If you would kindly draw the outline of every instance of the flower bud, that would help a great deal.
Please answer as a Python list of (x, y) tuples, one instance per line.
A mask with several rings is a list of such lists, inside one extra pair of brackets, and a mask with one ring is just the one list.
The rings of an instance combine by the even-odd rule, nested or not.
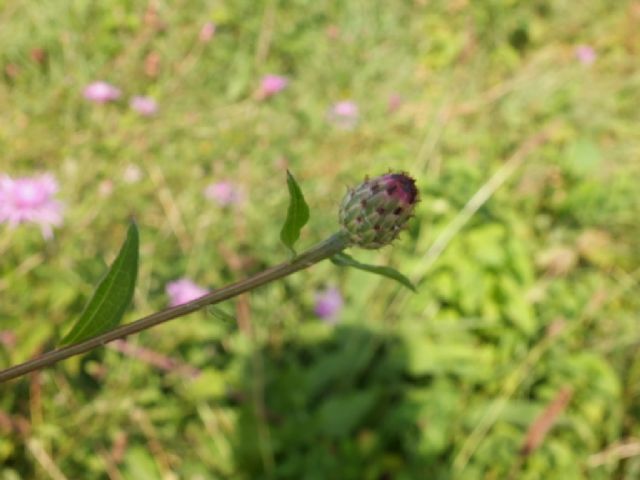
[(368, 249), (376, 249), (391, 243), (398, 235), (412, 215), (418, 200), (418, 192), (413, 178), (404, 173), (391, 173), (368, 180), (348, 192), (343, 200), (339, 214), (340, 224), (349, 235), (351, 244)]

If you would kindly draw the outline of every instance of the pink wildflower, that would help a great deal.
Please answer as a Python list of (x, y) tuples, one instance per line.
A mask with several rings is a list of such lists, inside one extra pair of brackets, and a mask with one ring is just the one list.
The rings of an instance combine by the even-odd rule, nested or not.
[(143, 177), (143, 173), (141, 169), (137, 165), (133, 164), (130, 164), (125, 167), (123, 174), (123, 179), (126, 183), (131, 184), (138, 183)]
[(213, 37), (215, 35), (216, 27), (214, 23), (209, 21), (203, 25), (199, 33), (199, 38), (200, 42), (204, 43), (208, 43)]
[(354, 102), (346, 100), (348, 101), (341, 101), (333, 105), (329, 112), (328, 116), (329, 120), (337, 126), (344, 129), (351, 129), (357, 124), (359, 115), (359, 110), (357, 105)]
[(187, 364), (183, 363), (176, 359), (162, 354), (150, 349), (133, 344), (123, 339), (118, 339), (108, 344), (109, 347), (114, 349), (129, 357), (134, 358), (153, 366), (159, 369), (171, 372), (175, 372), (186, 376), (190, 378), (196, 378), (201, 374), (200, 370)]
[(0, 223), (8, 223), (12, 228), (21, 223), (34, 223), (39, 225), (45, 238), (52, 238), (52, 226), (59, 226), (62, 222), (62, 204), (53, 198), (54, 194), (58, 191), (58, 185), (54, 177), (50, 173), (32, 177), (12, 178), (6, 175), (0, 175)]
[(172, 307), (186, 303), (201, 297), (207, 294), (208, 290), (196, 284), (192, 281), (186, 278), (182, 278), (167, 284), (165, 290), (170, 299), (170, 305)]
[(98, 103), (105, 103), (116, 100), (121, 97), (121, 91), (116, 87), (103, 81), (98, 81), (90, 84), (84, 89), (84, 97), (88, 100)]
[(140, 96), (135, 96), (131, 98), (130, 107), (141, 115), (146, 116), (151, 116), (157, 113), (158, 107), (157, 103), (154, 99), (150, 97)]
[(280, 92), (285, 89), (289, 85), (289, 81), (286, 77), (278, 75), (271, 74), (265, 75), (262, 79), (260, 87), (258, 94), (260, 98), (266, 98), (274, 95)]
[(395, 112), (395, 111), (399, 110), (402, 105), (403, 101), (402, 97), (399, 94), (395, 93), (389, 96), (388, 103), (388, 112), (391, 113)]
[(343, 306), (343, 299), (339, 290), (334, 287), (316, 293), (314, 311), (317, 316), (329, 323), (335, 323), (337, 320)]
[(582, 44), (584, 45), (579, 45), (575, 48), (574, 52), (576, 57), (580, 63), (587, 66), (591, 65), (596, 61), (597, 55), (595, 51), (591, 46)]
[(242, 194), (238, 186), (228, 181), (221, 181), (209, 185), (204, 189), (204, 194), (207, 199), (215, 201), (221, 206), (227, 206), (239, 203), (242, 198)]
[(7, 348), (13, 348), (17, 341), (17, 335), (13, 331), (9, 330), (0, 330), (0, 344)]
[(110, 179), (104, 179), (98, 186), (98, 191), (101, 196), (105, 197), (109, 197), (113, 192), (114, 188), (114, 184), (112, 180)]

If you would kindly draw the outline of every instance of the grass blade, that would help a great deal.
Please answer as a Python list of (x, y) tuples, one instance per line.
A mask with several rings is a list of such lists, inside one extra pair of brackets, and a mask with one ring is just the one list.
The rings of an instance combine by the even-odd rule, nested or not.
[(80, 317), (69, 333), (63, 339), (61, 345), (72, 344), (90, 338), (113, 328), (119, 324), (133, 297), (137, 275), (139, 254), (139, 233), (136, 225), (132, 222), (128, 229), (127, 236), (118, 255), (114, 261), (106, 275), (100, 282)]
[(295, 255), (294, 245), (299, 238), (301, 229), (308, 221), (310, 217), (309, 208), (305, 200), (300, 187), (291, 173), (287, 170), (287, 182), (290, 198), (287, 216), (284, 224), (280, 233), (281, 240), (291, 251)]

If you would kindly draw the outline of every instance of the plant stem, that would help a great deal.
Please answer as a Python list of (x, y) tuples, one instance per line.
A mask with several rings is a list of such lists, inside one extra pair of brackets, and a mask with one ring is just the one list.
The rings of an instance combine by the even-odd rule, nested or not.
[(346, 234), (341, 231), (312, 247), (291, 260), (267, 269), (251, 277), (221, 288), (190, 302), (160, 311), (138, 320), (118, 327), (81, 342), (47, 352), (41, 356), (10, 368), (0, 371), (0, 383), (16, 378), (41, 368), (47, 367), (67, 358), (90, 351), (107, 343), (147, 329), (154, 326), (196, 311), (206, 306), (218, 303), (311, 266), (338, 253), (347, 247), (349, 242)]

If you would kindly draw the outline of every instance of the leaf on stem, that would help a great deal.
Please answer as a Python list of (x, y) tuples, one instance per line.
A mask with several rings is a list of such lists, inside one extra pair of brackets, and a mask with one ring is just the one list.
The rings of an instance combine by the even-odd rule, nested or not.
[(223, 309), (214, 305), (209, 305), (206, 311), (218, 319), (227, 322), (235, 323), (236, 319), (233, 315), (227, 312)]
[(133, 297), (137, 277), (139, 253), (139, 233), (136, 225), (133, 221), (128, 229), (127, 236), (118, 255), (114, 261), (106, 275), (100, 282), (80, 317), (69, 333), (61, 341), (62, 346), (75, 343), (95, 336), (111, 329), (119, 324)]
[(296, 255), (293, 246), (299, 238), (302, 227), (306, 224), (310, 217), (309, 208), (305, 200), (300, 187), (291, 173), (287, 170), (287, 183), (290, 196), (290, 200), (286, 219), (280, 234), (281, 241), (290, 249), (293, 255)]
[(333, 264), (340, 266), (346, 266), (355, 268), (372, 273), (387, 277), (397, 281), (407, 288), (415, 292), (416, 288), (406, 276), (391, 267), (370, 265), (361, 263), (356, 260), (352, 257), (342, 252), (330, 257)]

